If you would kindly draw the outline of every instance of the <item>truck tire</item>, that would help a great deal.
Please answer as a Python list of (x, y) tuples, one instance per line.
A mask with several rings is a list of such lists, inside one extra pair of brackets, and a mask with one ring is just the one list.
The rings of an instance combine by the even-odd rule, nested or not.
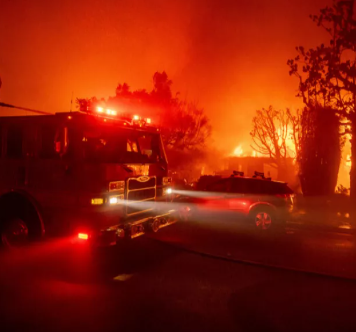
[(23, 246), (27, 244), (29, 240), (29, 232), (28, 227), (24, 220), (18, 217), (14, 217), (3, 221), (0, 231), (1, 238), (0, 239), (0, 246), (6, 249), (10, 249)]

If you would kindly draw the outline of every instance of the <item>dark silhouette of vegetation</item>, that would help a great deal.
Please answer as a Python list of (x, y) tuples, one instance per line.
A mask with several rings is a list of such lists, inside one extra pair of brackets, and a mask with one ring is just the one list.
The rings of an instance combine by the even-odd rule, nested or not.
[(153, 88), (150, 93), (143, 89), (131, 91), (128, 83), (119, 84), (116, 90), (116, 96), (108, 98), (107, 106), (117, 109), (122, 109), (124, 113), (134, 113), (145, 114), (149, 117), (153, 118), (161, 129), (164, 142), (169, 149), (196, 149), (203, 146), (211, 133), (211, 128), (209, 121), (202, 108), (198, 107), (197, 103), (179, 99), (178, 92), (174, 97), (171, 90), (172, 82), (164, 71), (161, 73), (157, 72), (153, 75)]
[(340, 138), (339, 129), (339, 117), (333, 109), (320, 107), (306, 108), (302, 112), (298, 110), (294, 112), (290, 110), (277, 110), (270, 106), (269, 108), (256, 111), (256, 115), (253, 119), (253, 129), (251, 132), (253, 143), (252, 147), (257, 153), (267, 156), (271, 159), (278, 169), (279, 179), (284, 180), (293, 181), (289, 166), (291, 157), (297, 162), (299, 167), (299, 176), (301, 187), (303, 194), (308, 196), (315, 195), (326, 195), (333, 194), (336, 186), (341, 156), (341, 150), (343, 142)]
[(158, 102), (162, 103), (163, 104), (167, 103), (168, 105), (172, 100), (172, 94), (171, 89), (172, 81), (168, 79), (168, 75), (164, 72), (160, 73), (156, 72), (153, 77), (153, 81), (154, 87), (151, 93), (152, 98)]
[(333, 109), (329, 108), (307, 108), (303, 111), (301, 119), (300, 150), (298, 157), (299, 171), (299, 176), (303, 194), (307, 196), (326, 195), (332, 195), (335, 191), (338, 176), (341, 154), (342, 141), (340, 140), (339, 129), (339, 117)]
[[(354, 138), (356, 134), (356, 31), (356, 21), (354, 17), (354, 0), (345, 1), (335, 0), (332, 6), (321, 9), (320, 14), (311, 16), (312, 20), (316, 23), (318, 27), (322, 27), (328, 34), (330, 39), (328, 45), (323, 44), (308, 50), (301, 46), (297, 47), (298, 55), (293, 59), (287, 61), (290, 68), (290, 75), (295, 75), (299, 80), (299, 95), (309, 110), (314, 109), (321, 109), (328, 110), (324, 117), (332, 116), (335, 123), (338, 116), (343, 129), (343, 135), (351, 135), (351, 153), (350, 192), (351, 198), (356, 198), (356, 142)], [(336, 165), (340, 158), (339, 147), (335, 140), (329, 148), (334, 149), (333, 153)], [(330, 109), (335, 110), (336, 115), (326, 115), (331, 113)], [(321, 118), (325, 115), (315, 117), (324, 123)], [(309, 116), (314, 119), (314, 112)], [(308, 150), (313, 151), (313, 146)], [(337, 129), (333, 127), (333, 131)]]
[(173, 156), (177, 150), (183, 151), (190, 150), (198, 151), (203, 148), (211, 133), (211, 127), (208, 119), (203, 110), (194, 102), (180, 99), (178, 92), (174, 97), (171, 88), (173, 83), (165, 72), (160, 73), (156, 72), (153, 76), (153, 89), (149, 92), (144, 89), (142, 89), (132, 91), (127, 83), (118, 84), (115, 96), (109, 97), (106, 101), (103, 99), (99, 100), (95, 97), (88, 99), (77, 99), (77, 106), (96, 103), (116, 110), (125, 116), (129, 115), (139, 114), (144, 117), (148, 117), (154, 120), (154, 125), (160, 127), (163, 139), (166, 146), (168, 156), (177, 163), (185, 161)]

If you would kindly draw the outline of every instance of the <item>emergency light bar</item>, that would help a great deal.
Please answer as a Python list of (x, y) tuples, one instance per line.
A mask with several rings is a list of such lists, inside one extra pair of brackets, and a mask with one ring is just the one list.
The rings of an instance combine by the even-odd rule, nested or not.
[[(110, 117), (111, 118), (116, 118), (120, 120), (126, 121), (129, 124), (133, 125), (137, 125), (141, 127), (143, 126), (150, 125), (153, 121), (149, 118), (143, 118), (138, 115), (133, 115), (132, 117), (122, 116), (118, 116), (118, 112), (115, 110), (109, 109), (103, 108), (105, 107), (93, 105), (90, 101), (85, 101), (83, 100), (80, 104), (80, 111), (84, 113), (95, 115), (96, 114), (105, 118), (106, 116)], [(106, 121), (105, 119), (103, 120)]]
[[(96, 109), (97, 113), (101, 114), (112, 115), (116, 116), (117, 115), (117, 111), (109, 109), (105, 109), (102, 107), (97, 107)], [(91, 114), (90, 110), (89, 111)]]

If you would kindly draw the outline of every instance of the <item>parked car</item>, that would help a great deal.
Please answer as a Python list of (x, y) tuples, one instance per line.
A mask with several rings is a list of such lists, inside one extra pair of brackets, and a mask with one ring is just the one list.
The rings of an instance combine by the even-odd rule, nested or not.
[(182, 219), (198, 219), (210, 217), (216, 218), (231, 218), (235, 220), (246, 220), (252, 225), (262, 230), (268, 230), (283, 225), (288, 218), (293, 208), (293, 201), (294, 193), (285, 182), (273, 181), (264, 177), (263, 173), (256, 172), (254, 177), (245, 177), (243, 173), (235, 172), (231, 177), (205, 177), (202, 181), (198, 181), (197, 189), (190, 192), (186, 192), (184, 197), (180, 197), (180, 204), (182, 204), (181, 215)]

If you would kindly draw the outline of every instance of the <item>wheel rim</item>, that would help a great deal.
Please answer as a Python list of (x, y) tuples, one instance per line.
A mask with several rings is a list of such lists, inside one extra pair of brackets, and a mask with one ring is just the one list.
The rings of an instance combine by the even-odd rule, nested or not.
[(6, 225), (4, 229), (1, 234), (1, 236), (2, 244), (7, 247), (16, 247), (21, 246), (27, 243), (28, 237), (28, 228), (24, 221), (20, 219), (11, 219)]
[(264, 230), (269, 229), (272, 223), (272, 219), (270, 214), (265, 212), (259, 212), (258, 214), (257, 212), (255, 219), (255, 223), (258, 229), (259, 228)]

